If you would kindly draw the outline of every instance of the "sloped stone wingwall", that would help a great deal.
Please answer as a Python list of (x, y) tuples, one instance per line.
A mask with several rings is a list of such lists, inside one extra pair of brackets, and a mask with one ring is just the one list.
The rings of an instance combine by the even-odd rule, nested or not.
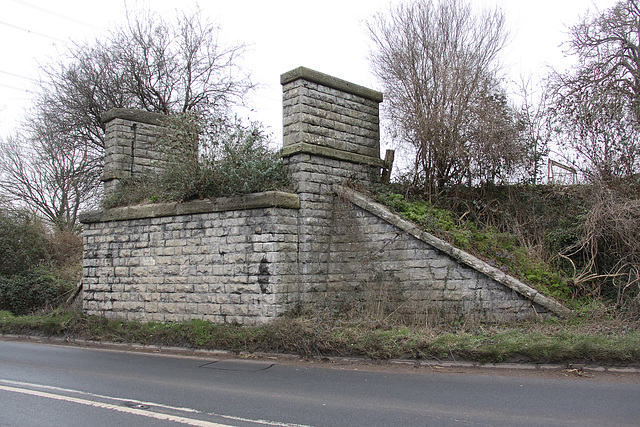
[(487, 322), (498, 322), (519, 320), (531, 317), (569, 313), (564, 307), (478, 259), (457, 249), (403, 220), (383, 206), (352, 189), (337, 186), (334, 207), (334, 214), (329, 263), (330, 267), (325, 287), (319, 300), (325, 304), (325, 308), (340, 307), (344, 310), (364, 311), (371, 316), (381, 319), (391, 317), (422, 324), (443, 320), (461, 320)]

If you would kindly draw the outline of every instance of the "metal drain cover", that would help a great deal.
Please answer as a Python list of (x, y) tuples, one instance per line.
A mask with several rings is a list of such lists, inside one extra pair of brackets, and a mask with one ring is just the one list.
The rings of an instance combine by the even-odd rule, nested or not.
[(275, 364), (271, 363), (249, 362), (247, 361), (215, 361), (204, 364), (200, 366), (202, 368), (218, 370), (230, 371), (249, 372), (257, 372), (269, 369)]

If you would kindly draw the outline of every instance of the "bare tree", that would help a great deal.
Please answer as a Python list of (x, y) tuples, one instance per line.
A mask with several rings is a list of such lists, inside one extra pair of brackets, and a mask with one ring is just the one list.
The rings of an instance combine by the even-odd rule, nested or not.
[(411, 145), (415, 151), (415, 174), (429, 193), (437, 192), (446, 185), (459, 182), (468, 176), (468, 167), (474, 154), (470, 145), (473, 135), (479, 132), (478, 125), (494, 107), (487, 109), (487, 101), (501, 92), (498, 82), (498, 56), (507, 39), (504, 16), (500, 10), (487, 10), (476, 13), (469, 3), (462, 0), (420, 0), (410, 3), (402, 3), (392, 8), (389, 14), (378, 14), (368, 22), (368, 30), (375, 46), (371, 59), (373, 68), (384, 85), (388, 115), (401, 142)]
[(617, 178), (630, 176), (640, 171), (640, 12), (638, 0), (623, 0), (604, 12), (592, 16), (588, 15), (570, 29), (569, 53), (577, 57), (578, 63), (574, 69), (566, 73), (554, 73), (552, 78), (555, 107), (553, 111), (558, 128), (562, 131), (560, 142), (569, 150), (579, 154), (578, 163), (583, 164), (582, 171), (593, 177), (607, 181)]
[(467, 184), (471, 185), (475, 183), (490, 183), (495, 184), (508, 182), (519, 173), (525, 164), (526, 150), (525, 142), (522, 138), (522, 121), (519, 113), (510, 104), (505, 93), (493, 93), (478, 100), (469, 113), (471, 120), (465, 139), (465, 156), (461, 157), (467, 161), (465, 169)]
[(244, 45), (223, 46), (218, 40), (220, 29), (202, 17), (199, 11), (191, 15), (177, 15), (175, 22), (168, 22), (161, 17), (151, 13), (130, 17), (126, 25), (116, 29), (107, 38), (83, 45), (73, 45), (67, 56), (44, 66), (40, 92), (36, 106), (37, 112), (58, 119), (60, 131), (67, 133), (71, 130), (77, 138), (87, 141), (98, 147), (103, 147), (103, 134), (99, 116), (110, 108), (135, 108), (168, 114), (189, 111), (226, 113), (229, 106), (242, 102), (244, 95), (254, 86), (237, 63), (245, 49)]
[[(172, 23), (152, 13), (130, 16), (126, 25), (116, 29), (106, 38), (71, 47), (67, 55), (43, 66), (40, 87), (34, 107), (26, 119), (21, 136), (13, 138), (3, 146), (5, 160), (2, 192), (29, 205), (33, 204), (43, 215), (56, 223), (75, 222), (77, 210), (98, 187), (104, 152), (104, 129), (99, 117), (110, 108), (135, 108), (162, 113), (197, 112), (201, 115), (228, 115), (230, 106), (243, 102), (243, 96), (254, 86), (241, 69), (238, 62), (245, 49), (243, 45), (224, 46), (218, 41), (219, 30), (198, 12), (190, 15), (180, 14)], [(82, 179), (76, 190), (68, 179), (57, 176), (62, 170)], [(32, 149), (19, 151), (18, 139), (22, 146), (30, 144)], [(91, 177), (92, 183), (84, 182)]]
[(137, 108), (164, 113), (204, 111), (216, 109), (224, 110), (232, 103), (241, 99), (252, 84), (239, 67), (238, 62), (239, 57), (244, 51), (244, 45), (221, 46), (218, 42), (218, 28), (203, 20), (199, 14), (188, 16), (184, 15), (178, 19), (177, 25), (171, 25), (160, 19), (137, 19), (130, 21), (128, 26), (120, 29), (114, 34), (113, 43), (116, 48), (118, 65), (125, 73), (125, 92), (129, 93)]
[(520, 135), (526, 148), (527, 154), (524, 181), (536, 185), (542, 182), (543, 168), (545, 164), (544, 159), (549, 155), (550, 149), (550, 144), (553, 132), (549, 114), (550, 95), (548, 90), (544, 86), (538, 91), (535, 90), (530, 78), (522, 77), (518, 87), (521, 100), (519, 118), (521, 126), (521, 131)]
[(620, 98), (624, 98), (633, 111), (637, 121), (640, 121), (640, 2), (636, 0), (621, 0), (613, 7), (596, 16), (586, 16), (576, 25), (570, 28), (569, 53), (576, 55), (579, 61), (577, 74), (570, 76), (566, 76), (565, 83), (569, 85), (571, 90), (579, 90), (583, 87), (607, 86), (609, 90), (614, 91)]
[(14, 135), (1, 145), (3, 155), (0, 159), (0, 181), (5, 197), (16, 205), (27, 209), (46, 219), (58, 230), (74, 231), (79, 210), (93, 199), (97, 189), (94, 184), (99, 171), (91, 167), (91, 160), (86, 150), (82, 152), (76, 147), (69, 147), (66, 142), (57, 139), (57, 134), (50, 132), (48, 134), (29, 139), (23, 135)]
[(640, 134), (638, 125), (628, 104), (608, 85), (584, 87), (572, 92), (568, 86), (564, 85), (557, 87), (555, 105), (551, 111), (558, 133), (559, 145), (564, 148), (567, 159), (588, 178), (611, 183), (615, 179), (629, 177), (640, 171)]

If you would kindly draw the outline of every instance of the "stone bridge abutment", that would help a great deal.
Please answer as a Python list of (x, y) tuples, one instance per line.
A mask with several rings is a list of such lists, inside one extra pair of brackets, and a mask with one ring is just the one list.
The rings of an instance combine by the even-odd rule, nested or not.
[[(329, 315), (397, 316), (417, 322), (464, 317), (479, 321), (507, 321), (535, 316), (564, 315), (568, 309), (479, 260), (422, 231), (346, 184), (354, 183), (363, 188), (380, 179), (381, 172), (391, 167), (380, 158), (379, 106), (383, 94), (303, 67), (282, 74), (284, 124), (282, 155), (293, 185), (293, 192), (266, 192), (238, 197), (124, 207), (84, 213), (83, 308), (89, 314), (144, 321), (176, 321), (202, 319), (218, 323), (262, 324), (301, 306)], [(162, 125), (162, 115), (119, 108), (104, 115), (107, 144), (103, 179), (107, 195), (116, 189), (120, 180), (140, 174), (156, 173), (162, 156), (154, 146)]]

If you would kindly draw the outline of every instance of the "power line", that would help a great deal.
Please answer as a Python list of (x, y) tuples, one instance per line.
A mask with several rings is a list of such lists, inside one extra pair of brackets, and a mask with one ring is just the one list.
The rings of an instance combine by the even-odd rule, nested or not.
[(0, 86), (16, 90), (30, 93), (35, 93), (31, 91), (30, 90), (14, 86), (10, 85), (5, 85), (7, 84), (0, 83)]
[(101, 30), (104, 30), (104, 28), (82, 21), (75, 18), (64, 15), (52, 10), (41, 7), (27, 2), (22, 0), (12, 0), (15, 2), (51, 15), (53, 15), (66, 20), (79, 24)]
[(3, 74), (9, 75), (15, 77), (21, 78), (27, 80), (35, 82), (39, 82), (37, 80), (32, 78), (21, 75), (14, 73), (2, 70), (0, 70), (0, 73)]
[(0, 20), (0, 25), (4, 25), (12, 28), (26, 32), (30, 34), (37, 35), (46, 38), (66, 43), (66, 41), (58, 38), (34, 31), (21, 27), (17, 26), (1, 21)]

